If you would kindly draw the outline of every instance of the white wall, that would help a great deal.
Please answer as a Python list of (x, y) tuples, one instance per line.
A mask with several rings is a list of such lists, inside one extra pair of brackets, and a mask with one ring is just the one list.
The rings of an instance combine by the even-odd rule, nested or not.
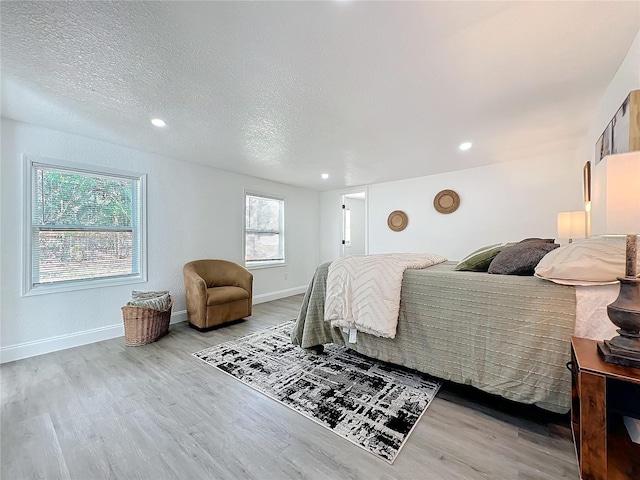
[[(640, 89), (640, 30), (631, 45), (627, 54), (603, 94), (596, 114), (593, 120), (585, 143), (586, 155), (592, 163), (592, 193), (591, 234), (596, 235), (606, 233), (604, 222), (604, 216), (600, 199), (602, 195), (602, 183), (605, 179), (601, 176), (605, 166), (603, 161), (594, 166), (595, 152), (595, 144), (628, 95), (630, 91)], [(640, 185), (640, 177), (630, 181), (630, 185)]]
[(626, 98), (630, 91), (640, 89), (640, 30), (631, 45), (625, 58), (614, 75), (610, 83), (604, 92), (585, 141), (586, 159), (593, 161), (595, 157), (595, 144)]
[[(516, 161), (471, 169), (368, 186), (368, 235), (369, 253), (398, 252), (435, 252), (454, 260), (460, 259), (475, 249), (488, 244), (507, 241), (517, 241), (527, 237), (541, 237), (556, 238), (556, 214), (560, 211), (578, 210), (582, 208), (582, 161), (575, 152), (564, 152), (553, 156)], [(331, 214), (336, 208), (341, 192), (333, 191), (321, 193), (321, 262), (338, 258), (339, 250), (335, 245), (336, 216)], [(456, 212), (446, 215), (438, 213), (433, 206), (433, 197), (442, 189), (453, 189), (461, 196), (461, 205)], [(402, 210), (409, 216), (408, 228), (400, 232), (393, 232), (387, 226), (387, 217), (393, 210)]]
[[(128, 300), (131, 289), (169, 289), (175, 297), (174, 315), (185, 311), (182, 267), (187, 261), (204, 258), (220, 258), (242, 263), (243, 188), (286, 197), (286, 230), (287, 266), (254, 270), (254, 297), (256, 302), (304, 291), (318, 263), (319, 196), (317, 192), (183, 162), (175, 159), (3, 119), (2, 124), (1, 192), (1, 319), (0, 330), (3, 361), (52, 350), (57, 347), (71, 346), (123, 334), (120, 307)], [(21, 208), (23, 195), (22, 154), (115, 168), (148, 174), (148, 283), (21, 297), (21, 283), (23, 274)]]
[[(514, 241), (531, 236), (556, 238), (556, 212), (583, 209), (582, 184), (582, 169), (585, 161), (594, 159), (595, 143), (630, 91), (640, 88), (640, 32), (638, 32), (625, 58), (603, 94), (584, 142), (576, 151), (563, 152), (543, 158), (523, 160), (430, 176), (368, 186), (368, 238), (369, 254), (394, 251), (433, 252), (442, 254), (453, 260), (459, 259), (478, 247), (495, 242)], [(341, 191), (322, 192), (320, 200), (321, 216), (321, 262), (339, 258), (340, 249), (338, 240), (340, 227), (335, 211), (340, 208)], [(461, 206), (454, 214), (442, 215), (435, 211), (432, 204), (434, 195), (442, 189), (453, 189), (461, 195)], [(403, 232), (393, 232), (386, 227), (387, 214), (397, 209), (404, 210), (409, 216), (409, 225)]]

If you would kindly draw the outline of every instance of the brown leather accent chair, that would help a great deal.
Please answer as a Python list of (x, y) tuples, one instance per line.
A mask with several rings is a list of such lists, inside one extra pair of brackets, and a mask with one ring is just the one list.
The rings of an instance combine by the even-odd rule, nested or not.
[(183, 272), (186, 294), (186, 301), (189, 324), (197, 329), (204, 330), (236, 320), (250, 316), (252, 312), (252, 293), (253, 275), (245, 268), (235, 263), (223, 260), (209, 259), (189, 262), (183, 268)]

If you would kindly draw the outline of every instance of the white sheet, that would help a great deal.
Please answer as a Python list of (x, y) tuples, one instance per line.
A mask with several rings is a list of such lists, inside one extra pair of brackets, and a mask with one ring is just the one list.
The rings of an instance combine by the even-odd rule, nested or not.
[(359, 255), (345, 257), (332, 263), (329, 267), (327, 280), (324, 319), (331, 322), (331, 326), (344, 327), (385, 338), (395, 338), (399, 311), (402, 279), (406, 268), (419, 269), (445, 262), (446, 258), (436, 254), (393, 254)]
[(609, 319), (607, 313), (607, 305), (613, 302), (617, 297), (619, 293), (619, 283), (614, 284), (597, 286), (575, 286), (576, 300), (576, 318), (574, 334), (576, 336), (598, 340), (610, 339), (617, 335), (617, 327)]

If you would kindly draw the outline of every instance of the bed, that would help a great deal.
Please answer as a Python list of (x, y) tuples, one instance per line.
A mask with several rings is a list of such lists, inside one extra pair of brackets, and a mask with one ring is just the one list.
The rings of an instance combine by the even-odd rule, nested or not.
[(291, 335), (292, 343), (308, 349), (328, 343), (344, 345), (364, 355), (417, 370), (453, 382), (470, 385), (489, 393), (522, 403), (531, 404), (553, 412), (566, 413), (570, 407), (570, 372), (565, 368), (570, 356), (570, 336), (574, 334), (576, 315), (576, 287), (556, 284), (533, 276), (494, 275), (486, 273), (454, 271), (455, 262), (446, 262), (423, 269), (406, 270), (403, 277), (396, 338), (392, 339), (358, 333), (356, 343), (348, 343), (348, 334), (324, 321), (326, 283), (330, 262), (318, 267), (304, 297), (302, 306)]

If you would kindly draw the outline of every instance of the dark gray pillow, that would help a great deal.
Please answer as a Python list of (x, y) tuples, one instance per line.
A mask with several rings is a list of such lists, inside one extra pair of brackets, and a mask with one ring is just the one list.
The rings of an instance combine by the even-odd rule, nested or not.
[(493, 259), (488, 269), (488, 273), (494, 274), (532, 276), (536, 267), (539, 262), (545, 255), (560, 245), (553, 243), (549, 243), (543, 240), (528, 239), (513, 246), (504, 249)]
[(555, 239), (546, 239), (531, 237), (533, 238), (528, 238), (524, 239), (517, 243), (522, 243), (526, 242), (535, 241), (545, 243), (554, 243), (555, 241)]

